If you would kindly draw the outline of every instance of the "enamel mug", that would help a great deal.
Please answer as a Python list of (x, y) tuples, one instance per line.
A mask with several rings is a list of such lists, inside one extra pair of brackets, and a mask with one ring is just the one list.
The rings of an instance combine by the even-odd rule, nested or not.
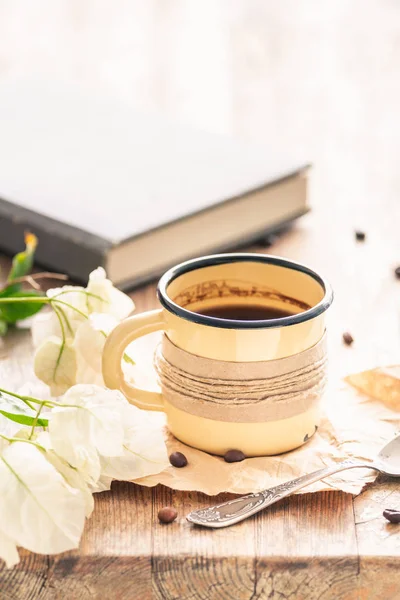
[[(236, 422), (206, 418), (178, 408), (166, 399), (166, 394), (154, 392), (139, 388), (124, 379), (121, 362), (126, 347), (137, 338), (159, 330), (178, 348), (198, 357), (229, 362), (248, 363), (274, 361), (302, 353), (314, 347), (324, 337), (326, 312), (332, 302), (333, 296), (331, 288), (321, 276), (306, 266), (281, 258), (262, 254), (234, 253), (208, 256), (188, 261), (172, 268), (161, 277), (158, 286), (158, 297), (162, 308), (133, 316), (120, 323), (109, 335), (103, 353), (103, 377), (107, 387), (120, 390), (131, 403), (142, 409), (166, 412), (168, 428), (176, 438), (189, 445), (213, 454), (223, 455), (230, 449), (240, 449), (247, 456), (258, 456), (282, 453), (299, 446), (315, 432), (320, 420), (320, 402), (287, 418), (279, 418), (256, 422)], [(286, 310), (290, 307), (290, 316), (266, 320), (231, 320), (200, 314), (195, 311), (218, 305), (254, 303), (255, 297), (260, 305)]]

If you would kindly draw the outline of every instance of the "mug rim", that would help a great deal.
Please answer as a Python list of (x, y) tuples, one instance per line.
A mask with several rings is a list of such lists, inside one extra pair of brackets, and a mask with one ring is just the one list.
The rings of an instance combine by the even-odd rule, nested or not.
[[(295, 325), (312, 319), (326, 311), (333, 302), (333, 290), (328, 282), (312, 269), (300, 263), (280, 257), (266, 254), (252, 253), (225, 253), (205, 256), (186, 261), (171, 268), (160, 278), (157, 288), (158, 299), (163, 307), (174, 315), (197, 324), (226, 329), (265, 329)], [(299, 271), (311, 277), (320, 284), (324, 291), (324, 295), (320, 302), (306, 311), (285, 317), (265, 320), (248, 320), (226, 319), (195, 313), (180, 306), (167, 295), (167, 288), (175, 279), (188, 272), (206, 267), (229, 263), (232, 262), (261, 262), (267, 264), (271, 264), (292, 270)]]

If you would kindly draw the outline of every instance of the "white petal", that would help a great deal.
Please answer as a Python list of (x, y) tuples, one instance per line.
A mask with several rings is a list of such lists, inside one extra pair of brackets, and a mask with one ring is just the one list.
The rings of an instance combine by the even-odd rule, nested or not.
[(86, 361), (83, 357), (78, 354), (77, 361), (77, 371), (76, 380), (78, 384), (93, 384), (104, 387), (105, 385), (101, 370), (100, 372), (92, 368)]
[(99, 266), (99, 267), (92, 271), (89, 276), (89, 282), (99, 282), (103, 281), (107, 278), (105, 269), (103, 267)]
[(114, 479), (127, 481), (153, 474), (159, 473), (169, 466), (168, 456), (163, 434), (163, 430), (159, 419), (151, 416), (133, 406), (129, 405), (124, 409), (124, 417), (125, 431), (123, 456), (117, 457), (102, 457), (101, 464), (102, 476), (108, 476)]
[(78, 364), (80, 364), (81, 358), (95, 371), (101, 373), (102, 369), (102, 353), (108, 333), (119, 323), (112, 315), (95, 313), (91, 315), (88, 320), (81, 324), (77, 330), (74, 342), (74, 346), (78, 354)]
[(8, 569), (19, 563), (19, 556), (16, 544), (13, 540), (0, 530), (0, 558), (4, 560)]
[(122, 320), (129, 316), (135, 307), (133, 300), (126, 294), (116, 288), (112, 286), (109, 292), (109, 298), (111, 306), (111, 309), (109, 310), (110, 314), (114, 315), (117, 319)]
[(94, 330), (104, 332), (107, 336), (116, 326), (120, 322), (113, 315), (101, 313), (92, 313), (89, 318), (92, 326)]
[(90, 384), (86, 385), (82, 384), (78, 384), (70, 388), (64, 395), (59, 404), (73, 404), (77, 406), (88, 406), (95, 402), (112, 407), (116, 405), (123, 407), (130, 406), (125, 397), (117, 390), (110, 390), (104, 387)]
[(52, 305), (56, 307), (62, 319), (66, 335), (73, 337), (79, 325), (86, 320), (89, 310), (87, 296), (83, 287), (77, 286), (64, 286), (61, 288), (54, 288), (47, 291), (47, 296), (53, 300)]
[(86, 507), (85, 516), (89, 517), (93, 511), (94, 503), (92, 492), (83, 474), (77, 469), (73, 467), (66, 461), (56, 454), (52, 448), (50, 435), (47, 431), (43, 431), (36, 437), (35, 441), (43, 447), (46, 451), (44, 455), (49, 462), (53, 465), (71, 487), (81, 490), (84, 495)]
[[(0, 433), (8, 437), (14, 437), (17, 432), (21, 429), (21, 425), (5, 417), (4, 415), (0, 414)], [(2, 447), (8, 445), (8, 441), (0, 437), (0, 452)], [(1, 407), (2, 409), (6, 410), (6, 408), (2, 402)]]
[(87, 290), (93, 296), (88, 296), (88, 301), (90, 312), (101, 313), (107, 313), (112, 315), (119, 320), (126, 318), (134, 309), (134, 304), (131, 298), (113, 286), (112, 282), (107, 278), (104, 269), (98, 268), (90, 274)]
[(51, 336), (62, 337), (61, 329), (59, 321), (53, 310), (52, 311), (37, 314), (33, 319), (31, 329), (32, 340), (35, 348), (36, 348), (46, 339)]
[[(77, 375), (76, 379), (77, 383), (92, 383), (104, 387), (104, 381), (102, 375), (102, 355), (107, 335), (112, 331), (119, 322), (115, 317), (109, 314), (92, 313), (87, 321), (81, 324), (76, 333), (74, 344), (77, 354)], [(125, 361), (123, 365), (125, 369), (132, 369), (132, 365), (128, 364)], [(126, 376), (128, 374), (124, 371)]]
[(81, 491), (71, 487), (36, 447), (24, 442), (15, 442), (5, 449), (0, 458), (0, 503), (1, 527), (4, 533), (14, 540), (16, 544), (34, 552), (49, 554), (62, 552), (78, 547), (85, 520), (85, 498)]
[(91, 438), (99, 454), (109, 456), (117, 456), (121, 454), (123, 450), (123, 440), (124, 432), (123, 425), (120, 413), (117, 408), (111, 408), (103, 406), (92, 405), (90, 409), (94, 416), (91, 421)]
[(100, 460), (96, 449), (90, 439), (90, 415), (87, 411), (76, 408), (59, 408), (57, 407), (52, 410), (52, 418), (49, 424), (49, 433), (52, 447), (56, 453), (70, 464), (81, 472), (85, 479), (91, 483), (97, 482), (100, 475)]
[(56, 396), (62, 394), (70, 387), (76, 383), (77, 362), (75, 349), (73, 347), (70, 340), (67, 340), (64, 345), (60, 338), (52, 336), (42, 343), (36, 351), (34, 359), (34, 372), (39, 379), (51, 387), (51, 395)]
[(109, 477), (103, 476), (102, 475), (94, 486), (90, 486), (92, 493), (96, 493), (110, 490), (113, 479)]
[[(124, 428), (122, 416), (122, 407), (129, 406), (126, 400), (121, 393), (116, 390), (110, 390), (96, 386), (77, 385), (66, 393), (60, 403), (70, 404), (73, 398), (79, 397), (78, 405), (85, 407), (85, 412), (90, 413), (89, 434), (90, 442), (94, 445), (99, 453), (108, 456), (116, 456), (122, 453), (122, 446), (124, 434)], [(61, 407), (56, 409), (58, 411), (62, 410)]]
[(48, 451), (45, 455), (46, 459), (51, 463), (64, 478), (67, 483), (72, 487), (81, 491), (85, 499), (85, 516), (89, 517), (93, 511), (94, 507), (94, 503), (93, 496), (83, 475), (79, 470), (70, 466), (67, 462), (62, 459), (53, 451)]
[(108, 390), (95, 385), (87, 385), (81, 384), (72, 387), (60, 400), (60, 404), (52, 410), (52, 416), (49, 426), (49, 431), (52, 445), (55, 451), (73, 466), (80, 470), (90, 479), (92, 484), (96, 482), (100, 475), (100, 468), (99, 455), (114, 456), (122, 455), (123, 450), (124, 428), (122, 407), (129, 406), (125, 398), (116, 390)]
[(84, 289), (82, 286), (75, 286), (67, 285), (61, 287), (49, 289), (46, 293), (47, 297), (51, 298), (58, 297), (64, 302), (64, 301), (78, 308), (83, 310), (85, 309), (86, 301), (85, 294), (81, 294)]

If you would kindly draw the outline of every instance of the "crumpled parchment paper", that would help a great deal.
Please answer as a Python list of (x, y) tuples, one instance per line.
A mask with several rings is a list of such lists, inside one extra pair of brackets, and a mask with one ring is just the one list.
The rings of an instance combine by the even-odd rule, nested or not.
[[(242, 494), (263, 490), (350, 457), (368, 461), (373, 460), (381, 447), (395, 436), (400, 428), (400, 367), (388, 367), (350, 376), (336, 388), (330, 388), (326, 395), (324, 405), (325, 415), (317, 432), (305, 445), (293, 451), (277, 456), (246, 459), (242, 462), (229, 464), (220, 457), (213, 456), (187, 446), (177, 440), (164, 428), (169, 453), (176, 451), (184, 452), (188, 460), (188, 466), (180, 469), (170, 466), (161, 473), (136, 480), (139, 485), (154, 486), (160, 483), (176, 490), (199, 491), (211, 496), (223, 492)], [(377, 473), (367, 469), (351, 469), (302, 489), (300, 493), (328, 490), (340, 490), (357, 495), (366, 483), (373, 481)], [(164, 415), (154, 415), (161, 427), (165, 427)]]

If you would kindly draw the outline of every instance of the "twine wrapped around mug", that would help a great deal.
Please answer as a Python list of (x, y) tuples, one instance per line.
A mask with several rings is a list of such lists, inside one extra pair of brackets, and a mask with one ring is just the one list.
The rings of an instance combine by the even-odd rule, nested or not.
[(155, 365), (164, 397), (172, 406), (194, 415), (215, 420), (229, 422), (265, 422), (288, 418), (304, 412), (317, 405), (326, 385), (327, 358), (326, 353), (326, 335), (314, 346), (296, 355), (271, 361), (251, 362), (228, 362), (201, 357), (187, 352), (174, 345), (164, 333), (161, 344), (157, 348), (155, 356)]

